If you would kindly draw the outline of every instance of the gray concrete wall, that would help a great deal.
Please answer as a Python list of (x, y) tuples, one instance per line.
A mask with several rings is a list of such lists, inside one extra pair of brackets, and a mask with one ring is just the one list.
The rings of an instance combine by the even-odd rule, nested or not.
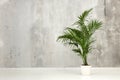
[(119, 51), (120, 45), (120, 19), (119, 17), (120, 13), (119, 8), (120, 10), (120, 1), (118, 0), (115, 1), (111, 0), (1, 0), (0, 3), (0, 67), (79, 67), (82, 63), (81, 58), (72, 52), (70, 48), (61, 44), (62, 43), (56, 42), (57, 37), (61, 34), (66, 27), (69, 26), (77, 20), (77, 16), (79, 16), (83, 11), (87, 9), (94, 8), (94, 9), (91, 15), (93, 18), (97, 18), (103, 21), (104, 24), (102, 28), (95, 33), (94, 37), (96, 38), (96, 43), (92, 46), (95, 48), (92, 53), (89, 54), (88, 62), (93, 66), (100, 67), (119, 67), (120, 65), (120, 49)]

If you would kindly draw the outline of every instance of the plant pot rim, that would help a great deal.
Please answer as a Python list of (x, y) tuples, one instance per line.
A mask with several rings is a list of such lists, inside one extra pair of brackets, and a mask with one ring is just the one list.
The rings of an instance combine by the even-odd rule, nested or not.
[(80, 66), (92, 66), (88, 64), (89, 65), (85, 65), (83, 64)]
[(87, 67), (93, 67), (90, 65), (82, 65), (80, 66)]

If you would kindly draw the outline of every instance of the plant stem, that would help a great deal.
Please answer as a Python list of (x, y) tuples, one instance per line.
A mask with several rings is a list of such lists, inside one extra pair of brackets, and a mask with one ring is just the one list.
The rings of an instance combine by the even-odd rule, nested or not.
[(83, 61), (84, 65), (88, 65), (87, 61), (87, 57), (86, 55), (83, 59)]

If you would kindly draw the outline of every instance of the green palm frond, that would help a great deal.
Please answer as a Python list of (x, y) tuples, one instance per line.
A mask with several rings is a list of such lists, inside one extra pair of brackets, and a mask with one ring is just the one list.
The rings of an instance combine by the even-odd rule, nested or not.
[(102, 26), (102, 22), (97, 20), (91, 20), (88, 24), (89, 35), (90, 33), (91, 35), (98, 29)]
[(73, 36), (69, 33), (68, 32), (64, 32), (64, 34), (58, 37), (57, 41), (61, 40), (61, 42), (64, 42), (62, 43), (69, 41), (74, 41), (74, 40)]
[(92, 50), (92, 44), (94, 41), (94, 39), (92, 37), (93, 33), (102, 26), (102, 22), (95, 19), (96, 20), (91, 20), (85, 24), (87, 16), (88, 16), (92, 9), (91, 9), (84, 11), (78, 18), (79, 20), (74, 23), (76, 24), (73, 24), (78, 26), (78, 28), (73, 28), (67, 27), (64, 31), (63, 35), (59, 36), (57, 40), (60, 41), (65, 44), (70, 46), (74, 46), (72, 50), (73, 51), (76, 53), (78, 53), (82, 58), (84, 65), (88, 65), (87, 61), (87, 57), (88, 53)]
[(78, 55), (82, 56), (82, 50), (78, 48), (76, 49), (72, 49), (72, 51), (75, 51), (73, 52), (78, 53)]
[(79, 21), (78, 21), (80, 25), (83, 25), (86, 19), (86, 18), (92, 10), (93, 9), (90, 9), (85, 11), (82, 13), (83, 14), (78, 17), (79, 19)]

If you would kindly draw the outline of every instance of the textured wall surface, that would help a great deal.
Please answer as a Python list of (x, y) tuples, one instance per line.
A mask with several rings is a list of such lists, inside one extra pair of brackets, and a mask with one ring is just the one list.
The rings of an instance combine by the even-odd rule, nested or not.
[(95, 33), (94, 37), (96, 38), (96, 43), (92, 46), (95, 48), (92, 53), (89, 54), (88, 62), (93, 66), (100, 67), (120, 67), (120, 16), (120, 10), (119, 12), (120, 6), (120, 1), (118, 0), (0, 0), (0, 67), (79, 67), (82, 63), (81, 58), (72, 52), (70, 48), (61, 44), (62, 43), (56, 42), (57, 37), (61, 34), (66, 27), (67, 26), (69, 26), (77, 20), (77, 16), (79, 16), (83, 11), (87, 9), (94, 8), (94, 9), (91, 15), (93, 18), (97, 18), (102, 20), (104, 24), (102, 28)]

